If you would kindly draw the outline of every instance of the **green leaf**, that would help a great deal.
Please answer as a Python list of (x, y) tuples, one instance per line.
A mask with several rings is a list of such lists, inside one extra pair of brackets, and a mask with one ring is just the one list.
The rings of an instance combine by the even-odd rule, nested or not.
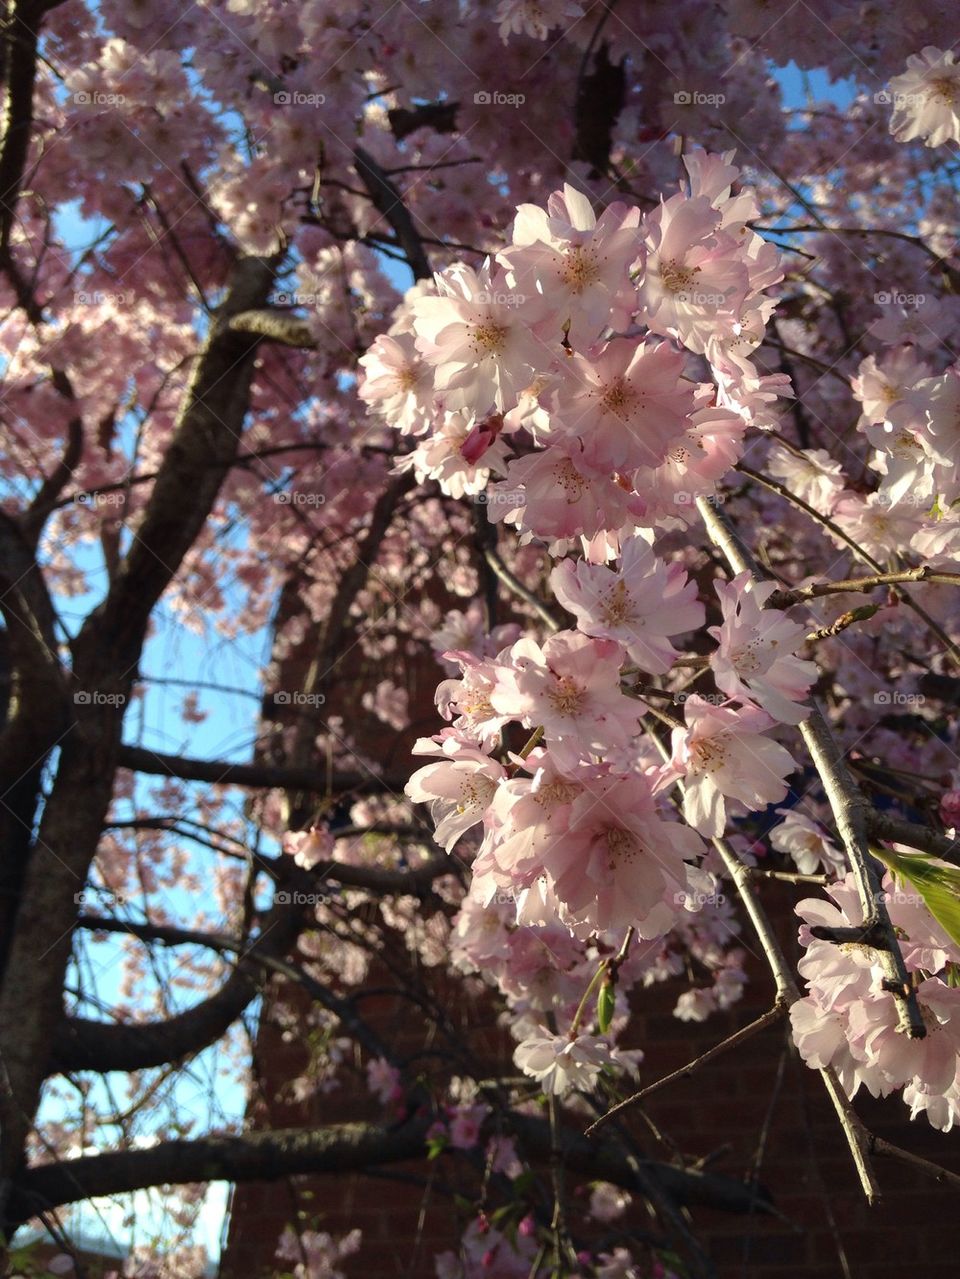
[(427, 1143), (427, 1160), (434, 1160), (440, 1156), (448, 1146), (448, 1137), (444, 1134), (429, 1139)]
[(609, 1030), (615, 1010), (615, 989), (609, 978), (605, 978), (600, 987), (597, 1002), (597, 1021), (600, 1034), (605, 1035)]
[(931, 913), (954, 942), (960, 945), (960, 869), (920, 853), (902, 853), (887, 849), (871, 849), (875, 856), (887, 866), (897, 879), (909, 882), (917, 891)]

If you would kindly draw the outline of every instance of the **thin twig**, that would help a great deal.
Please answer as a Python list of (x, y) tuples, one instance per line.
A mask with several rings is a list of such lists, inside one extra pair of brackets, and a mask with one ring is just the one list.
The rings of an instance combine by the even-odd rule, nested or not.
[(747, 1040), (773, 1022), (781, 1019), (787, 1010), (787, 1002), (780, 1002), (753, 1021), (685, 1065), (635, 1093), (618, 1103), (595, 1121), (586, 1129), (584, 1135), (588, 1136), (614, 1116), (631, 1105), (640, 1101), (679, 1079), (688, 1077), (719, 1055)]
[[(752, 469), (741, 462), (736, 465), (735, 469), (779, 495), (806, 513), (850, 550), (854, 556), (865, 563), (878, 574), (884, 573), (884, 568), (833, 521), (790, 490), (784, 485)], [(960, 666), (960, 650), (943, 629), (914, 599), (908, 592), (892, 584), (891, 589), (922, 619), (933, 634), (939, 639), (956, 663)]]
[(497, 577), (517, 596), (529, 605), (537, 614), (551, 632), (556, 632), (561, 629), (561, 624), (552, 614), (545, 604), (536, 597), (509, 569), (495, 549), (487, 547), (484, 552), (484, 558)]

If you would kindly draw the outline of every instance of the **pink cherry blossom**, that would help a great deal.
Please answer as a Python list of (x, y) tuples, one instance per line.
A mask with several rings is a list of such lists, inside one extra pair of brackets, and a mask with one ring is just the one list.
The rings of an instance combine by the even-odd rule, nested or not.
[(770, 831), (769, 837), (772, 848), (791, 857), (800, 873), (813, 874), (822, 870), (827, 873), (840, 874), (845, 873), (846, 863), (843, 855), (825, 830), (817, 823), (796, 809), (779, 808), (775, 811), (784, 820)]
[(713, 705), (697, 695), (690, 695), (684, 704), (686, 728), (672, 730), (673, 753), (664, 779), (682, 778), (684, 790), (683, 812), (686, 819), (695, 830), (710, 837), (723, 835), (727, 822), (726, 799), (735, 799), (750, 809), (759, 809), (784, 798), (788, 790), (785, 778), (796, 768), (793, 759), (784, 747), (762, 733), (774, 723), (764, 711), (752, 706)]
[(638, 293), (647, 323), (654, 332), (676, 336), (693, 351), (704, 351), (707, 339), (717, 327), (719, 315), (727, 315), (730, 326), (749, 292), (749, 274), (740, 256), (738, 242), (720, 227), (722, 218), (707, 196), (688, 197), (681, 192), (664, 202), (646, 219), (647, 239), (646, 269)]
[(613, 774), (584, 779), (583, 791), (571, 803), (566, 833), (548, 844), (542, 855), (542, 868), (571, 923), (616, 932), (633, 924), (641, 938), (655, 937), (668, 931), (686, 898), (687, 878), (685, 860), (693, 860), (705, 852), (701, 839), (683, 824), (663, 819), (656, 805), (652, 782), (643, 775), (624, 776)]
[(482, 821), (500, 780), (507, 775), (502, 765), (469, 744), (454, 731), (448, 729), (446, 734), (436, 738), (419, 739), (413, 748), (414, 754), (438, 756), (440, 761), (415, 771), (406, 784), (405, 792), (415, 802), (430, 802), (436, 840), (449, 852), (465, 832)]
[(550, 362), (546, 347), (534, 337), (520, 310), (510, 304), (511, 291), (503, 273), (494, 272), (487, 265), (478, 272), (459, 264), (436, 277), (438, 297), (422, 296), (412, 303), (416, 347), (434, 370), (434, 384), (449, 409), (462, 408), (486, 416), (493, 407), (502, 412), (513, 407), (541, 364)]
[(421, 435), (429, 429), (433, 406), (433, 379), (430, 370), (416, 351), (414, 334), (407, 332), (394, 335), (380, 335), (359, 362), (365, 376), (358, 389), (358, 394), (368, 405), (370, 411), (378, 410), (400, 432)]
[(591, 538), (603, 530), (620, 528), (627, 517), (628, 492), (614, 481), (609, 471), (590, 462), (577, 440), (514, 459), (508, 464), (506, 480), (489, 486), (487, 493), (488, 514), (493, 521), (507, 521), (541, 536), (552, 538), (569, 538), (581, 535)]
[(597, 219), (588, 197), (566, 183), (562, 191), (549, 195), (546, 210), (528, 203), (518, 207), (512, 235), (513, 246), (498, 254), (498, 261), (508, 269), (511, 287), (524, 297), (527, 316), (547, 341), (565, 331), (572, 347), (579, 352), (599, 340), (605, 327), (628, 323), (634, 302), (628, 272), (642, 251), (639, 210), (622, 204), (609, 205)]
[(754, 702), (775, 719), (787, 724), (798, 724), (808, 713), (808, 708), (800, 705), (818, 674), (814, 662), (798, 659), (792, 652), (803, 640), (807, 628), (785, 617), (782, 611), (762, 607), (776, 589), (776, 582), (755, 582), (750, 573), (742, 573), (727, 583), (717, 580), (715, 586), (723, 616), (723, 625), (708, 630), (719, 644), (709, 659), (718, 687), (730, 697)]
[(402, 1097), (399, 1070), (382, 1058), (374, 1058), (369, 1060), (366, 1067), (368, 1088), (378, 1099), (384, 1105), (396, 1103)]
[(619, 674), (625, 652), (616, 641), (592, 638), (564, 630), (549, 637), (542, 647), (531, 639), (521, 639), (509, 651), (509, 660), (499, 665), (489, 703), (495, 712), (517, 718), (527, 728), (541, 727), (557, 763), (572, 765), (581, 757), (626, 747), (630, 737), (638, 730), (635, 705), (620, 691)]
[(770, 475), (784, 483), (788, 490), (823, 514), (830, 515), (845, 486), (845, 478), (842, 466), (825, 449), (788, 450), (775, 443), (768, 454), (767, 469)]
[(943, 51), (930, 44), (918, 54), (907, 57), (907, 70), (890, 81), (888, 97), (893, 101), (894, 109), (890, 124), (890, 132), (902, 143), (921, 137), (927, 147), (943, 145), (947, 141), (960, 142), (960, 67), (955, 65), (955, 53), (950, 49)]
[(559, 602), (576, 616), (579, 630), (590, 636), (615, 640), (622, 644), (631, 659), (644, 671), (662, 675), (679, 655), (667, 637), (693, 630), (703, 623), (706, 611), (697, 598), (697, 588), (679, 563), (664, 564), (641, 537), (631, 537), (622, 543), (619, 570), (565, 558), (553, 571), (549, 582)]
[(694, 385), (683, 378), (683, 357), (667, 343), (638, 342), (627, 338), (614, 338), (598, 351), (576, 355), (564, 366), (564, 375), (551, 401), (556, 420), (563, 430), (582, 439), (585, 460), (600, 471), (628, 471), (638, 467), (658, 465), (689, 424), (688, 419), (694, 408)]
[(537, 1080), (544, 1092), (556, 1096), (562, 1096), (573, 1090), (592, 1091), (603, 1069), (625, 1069), (636, 1074), (637, 1064), (628, 1056), (618, 1055), (604, 1038), (582, 1034), (572, 1039), (564, 1036), (545, 1033), (525, 1040), (514, 1051), (514, 1060), (519, 1069)]
[(315, 826), (306, 831), (287, 832), (283, 838), (283, 851), (294, 858), (295, 864), (308, 871), (318, 864), (333, 859), (335, 842), (328, 828)]

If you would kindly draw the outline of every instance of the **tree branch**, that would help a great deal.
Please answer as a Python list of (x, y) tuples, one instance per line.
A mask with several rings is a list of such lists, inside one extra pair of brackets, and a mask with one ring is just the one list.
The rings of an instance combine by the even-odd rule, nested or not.
[(254, 789), (295, 789), (323, 796), (338, 796), (350, 794), (367, 794), (400, 793), (407, 778), (401, 776), (381, 778), (362, 773), (339, 773), (327, 778), (319, 769), (278, 766), (262, 763), (237, 763), (203, 760), (182, 756), (175, 756), (132, 745), (122, 745), (118, 752), (117, 765), (137, 772), (217, 785), (231, 785)]
[(230, 318), (229, 327), (234, 332), (256, 335), (265, 340), (300, 349), (315, 349), (317, 345), (316, 338), (307, 323), (292, 315), (270, 308), (261, 308), (242, 312)]
[[(862, 932), (878, 947), (877, 960), (895, 997), (900, 1029), (913, 1038), (924, 1038), (926, 1030), (913, 987), (908, 976), (898, 941), (883, 900), (881, 885), (882, 874), (870, 854), (867, 814), (870, 807), (848, 768), (842, 753), (819, 708), (811, 697), (809, 715), (798, 727), (822, 782), (856, 883), (863, 917)], [(734, 530), (711, 502), (702, 497), (697, 499), (697, 505), (711, 540), (722, 549), (735, 572), (749, 572), (755, 580), (770, 580), (745, 548)]]
[(872, 810), (868, 813), (868, 827), (875, 837), (925, 852), (955, 865), (960, 865), (960, 842), (929, 827), (919, 825), (888, 812)]
[[(292, 1176), (329, 1172), (337, 1175), (426, 1157), (431, 1116), (419, 1116), (393, 1129), (351, 1122), (319, 1129), (293, 1129), (246, 1133), (239, 1136), (212, 1136), (192, 1141), (165, 1141), (145, 1149), (107, 1153), (34, 1166), (18, 1175), (9, 1200), (6, 1226), (11, 1233), (37, 1212), (99, 1196), (123, 1193), (152, 1186), (215, 1181), (271, 1181)], [(736, 1213), (764, 1212), (770, 1204), (766, 1194), (733, 1178), (642, 1160), (641, 1170), (682, 1206), (701, 1205)], [(615, 1142), (596, 1142), (568, 1130), (560, 1130), (557, 1143), (567, 1167), (636, 1191), (640, 1189), (633, 1159)], [(511, 1113), (500, 1118), (534, 1156), (548, 1158), (552, 1147), (549, 1126), (542, 1118)]]
[(428, 279), (432, 274), (428, 259), (419, 234), (398, 190), (383, 169), (365, 149), (357, 145), (354, 150), (355, 167), (375, 206), (391, 227), (416, 279)]

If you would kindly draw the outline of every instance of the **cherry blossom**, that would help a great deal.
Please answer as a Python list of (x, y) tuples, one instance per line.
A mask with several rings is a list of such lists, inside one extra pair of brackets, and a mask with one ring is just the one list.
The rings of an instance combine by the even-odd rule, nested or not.
[(834, 1065), (849, 1096), (853, 1097), (862, 1085), (876, 1097), (901, 1087), (909, 1090), (909, 1104), (914, 1116), (925, 1110), (931, 1124), (948, 1131), (957, 1118), (957, 1070), (960, 1059), (960, 993), (942, 978), (948, 966), (956, 963), (960, 952), (932, 917), (919, 896), (896, 889), (887, 875), (884, 899), (896, 928), (907, 971), (918, 974), (916, 989), (926, 1031), (924, 1039), (912, 1039), (898, 1032), (894, 999), (885, 988), (876, 950), (867, 945), (845, 947), (843, 951), (810, 936), (809, 925), (848, 926), (856, 921), (860, 909), (851, 874), (828, 888), (830, 902), (811, 898), (796, 907), (805, 924), (799, 935), (807, 953), (799, 966), (810, 992), (790, 1008), (794, 1039), (804, 1060), (813, 1067)]
[(604, 1069), (626, 1069), (635, 1075), (638, 1065), (637, 1054), (618, 1054), (603, 1037), (581, 1035), (573, 1038), (546, 1034), (523, 1041), (515, 1050), (514, 1061), (522, 1071), (537, 1080), (544, 1092), (556, 1096), (562, 1096), (572, 1090), (592, 1090)]
[(666, 343), (639, 343), (627, 338), (614, 338), (599, 351), (588, 356), (575, 355), (567, 365), (556, 392), (550, 397), (553, 409), (551, 433), (559, 420), (560, 428), (581, 438), (586, 462), (601, 471), (626, 471), (659, 463), (686, 428), (688, 415), (694, 410), (694, 386), (682, 378), (683, 358)]
[(846, 872), (845, 858), (825, 830), (817, 823), (796, 809), (780, 808), (775, 811), (784, 820), (770, 831), (769, 837), (772, 848), (791, 857), (801, 874), (814, 874), (821, 871), (836, 874)]
[(723, 616), (723, 625), (708, 629), (719, 645), (710, 662), (718, 687), (731, 698), (754, 702), (775, 719), (788, 724), (798, 724), (809, 711), (800, 704), (818, 674), (814, 663), (796, 658), (792, 652), (803, 640), (806, 628), (784, 616), (781, 611), (763, 608), (777, 587), (774, 582), (755, 582), (749, 573), (742, 573), (727, 583), (718, 580), (715, 585)]
[(430, 802), (437, 840), (448, 852), (466, 831), (482, 820), (496, 790), (498, 781), (506, 775), (500, 764), (472, 746), (453, 730), (447, 730), (445, 734), (433, 739), (420, 739), (413, 748), (415, 754), (439, 756), (439, 762), (420, 769), (411, 776), (406, 786), (406, 793), (416, 802)]
[(285, 834), (283, 841), (283, 851), (292, 856), (296, 864), (306, 870), (310, 870), (319, 863), (332, 859), (335, 847), (335, 842), (329, 830), (321, 827), (313, 827), (308, 831), (292, 831)]
[(704, 622), (705, 610), (697, 598), (697, 588), (679, 563), (664, 564), (640, 536), (622, 542), (619, 570), (565, 558), (551, 573), (550, 584), (559, 602), (577, 617), (578, 629), (588, 635), (620, 642), (631, 659), (643, 670), (659, 674), (669, 670), (678, 653), (667, 637), (694, 630)]
[(424, 296), (414, 300), (412, 307), (417, 349), (434, 370), (434, 385), (449, 409), (466, 408), (484, 415), (494, 406), (501, 411), (513, 407), (522, 391), (532, 381), (538, 366), (549, 359), (545, 346), (534, 337), (520, 310), (511, 303), (511, 293), (505, 275), (486, 266), (479, 272), (459, 265), (436, 277), (438, 297)]
[(490, 700), (493, 711), (516, 718), (527, 728), (541, 727), (554, 757), (561, 764), (574, 764), (580, 757), (609, 752), (610, 748), (625, 750), (631, 736), (637, 731), (635, 708), (620, 688), (619, 673), (623, 660), (623, 648), (613, 640), (595, 639), (565, 630), (549, 637), (542, 646), (529, 639), (520, 639), (509, 651), (509, 659), (498, 666)]
[(696, 831), (711, 837), (723, 835), (727, 821), (726, 799), (735, 799), (750, 809), (758, 809), (783, 799), (787, 792), (786, 777), (796, 768), (793, 759), (784, 747), (762, 733), (774, 723), (762, 709), (751, 706), (714, 705), (698, 695), (689, 695), (684, 704), (686, 727), (674, 729), (672, 736), (673, 751), (666, 778), (682, 778), (684, 790), (683, 810), (685, 818)]
[(907, 70), (890, 81), (888, 98), (893, 101), (894, 109), (890, 124), (890, 132), (902, 143), (921, 137), (927, 146), (939, 146), (948, 141), (960, 142), (960, 68), (955, 66), (955, 56), (952, 50), (943, 51), (933, 46), (927, 46), (920, 53), (907, 58)]
[(622, 327), (629, 322), (633, 303), (628, 271), (641, 253), (639, 209), (620, 204), (609, 205), (598, 219), (588, 197), (567, 183), (562, 190), (549, 196), (546, 210), (530, 203), (519, 206), (512, 233), (512, 247), (499, 253), (497, 260), (507, 268), (510, 285), (523, 297), (527, 316), (546, 340), (562, 329), (574, 349), (581, 351), (598, 341), (605, 327)]

